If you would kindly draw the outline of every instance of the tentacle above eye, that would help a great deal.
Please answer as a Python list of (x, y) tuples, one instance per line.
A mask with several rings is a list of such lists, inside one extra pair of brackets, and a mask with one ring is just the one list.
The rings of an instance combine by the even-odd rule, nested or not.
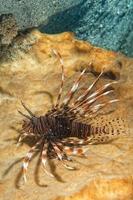
[(21, 101), (22, 106), (24, 107), (26, 111), (30, 114), (31, 117), (35, 117), (35, 115), (29, 110), (25, 104)]
[(19, 114), (20, 114), (30, 120), (31, 120), (31, 117), (25, 114), (18, 110)]

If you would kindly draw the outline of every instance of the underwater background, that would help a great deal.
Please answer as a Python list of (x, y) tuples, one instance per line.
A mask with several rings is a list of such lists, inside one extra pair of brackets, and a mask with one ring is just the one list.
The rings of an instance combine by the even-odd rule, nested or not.
[[(0, 0), (0, 200), (84, 200), (88, 199), (93, 200), (133, 200), (133, 105), (133, 58), (129, 58), (133, 55), (133, 0)], [(66, 153), (70, 154), (70, 158), (67, 163), (65, 154), (60, 151), (61, 159), (49, 159), (47, 144), (47, 139), (58, 138), (57, 133), (65, 135), (63, 129), (74, 131), (74, 136), (82, 135), (79, 138), (75, 137), (75, 143), (67, 134), (68, 144), (65, 149), (64, 139), (60, 141), (63, 145), (62, 150), (67, 149)], [(38, 131), (41, 127), (41, 143), (37, 146), (38, 137), (30, 132), (37, 133), (34, 130), (29, 132), (23, 126), (25, 118), (31, 119), (27, 114), (30, 109)], [(45, 128), (45, 119), (43, 124), (35, 119), (43, 119), (47, 116), (48, 111), (53, 112), (53, 103), (59, 100), (61, 100), (59, 106), (56, 108), (58, 112), (51, 116), (49, 126)], [(74, 99), (67, 99), (70, 103), (70, 118), (67, 106), (63, 111), (62, 116), (62, 103), (68, 96)], [(81, 117), (77, 115), (73, 110), (73, 105), (78, 105), (76, 112), (81, 110)], [(83, 93), (83, 103), (75, 103)], [(55, 122), (56, 117), (62, 123), (56, 126)], [(52, 130), (54, 123), (57, 130), (60, 127), (57, 131)], [(84, 104), (90, 104), (90, 111)], [(95, 112), (105, 106), (104, 110), (99, 110), (100, 114)], [(87, 146), (86, 139), (87, 134), (89, 141)], [(49, 172), (55, 177), (49, 177)], [(78, 146), (77, 139), (81, 139)], [(67, 127), (68, 121), (72, 124)], [(43, 161), (44, 152), (46, 156)], [(98, 138), (99, 142), (94, 143)], [(51, 143), (56, 142), (51, 139)], [(93, 102), (92, 97), (96, 99)], [(85, 137), (85, 146), (83, 141)], [(83, 114), (85, 110), (85, 117)], [(105, 142), (106, 139), (110, 141)]]
[(87, 40), (91, 42), (96, 45), (117, 51), (121, 51), (129, 56), (133, 55), (133, 0), (111, 0), (113, 1), (105, 0), (96, 0), (92, 1), (88, 0), (83, 0), (80, 4), (57, 15), (51, 17), (50, 21), (49, 21), (48, 25), (44, 26), (44, 31), (50, 33), (54, 33), (62, 31), (71, 31), (75, 32), (77, 37), (81, 39)]
[(46, 33), (58, 33), (66, 31), (70, 31), (74, 32), (79, 39), (83, 39), (88, 41), (95, 45), (109, 49), (121, 52), (129, 56), (133, 56), (133, 0), (66, 0), (27, 0), (0, 0), (0, 14), (11, 13), (15, 16), (20, 29), (21, 30), (28, 28), (40, 26), (40, 30)]

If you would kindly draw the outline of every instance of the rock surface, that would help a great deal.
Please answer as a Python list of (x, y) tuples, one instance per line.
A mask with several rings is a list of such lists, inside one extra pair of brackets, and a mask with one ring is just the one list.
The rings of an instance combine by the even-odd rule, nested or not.
[[(57, 35), (52, 35), (42, 34), (35, 30), (25, 36), (17, 39), (13, 46), (9, 51), (7, 57), (0, 62), (0, 134), (1, 138), (0, 143), (0, 153), (1, 157), (0, 164), (0, 199), (5, 200), (13, 199), (16, 200), (67, 200), (76, 200), (80, 199), (85, 200), (133, 200), (133, 181), (132, 177), (133, 173), (133, 139), (132, 135), (133, 125), (133, 105), (132, 101), (133, 95), (133, 88), (132, 84), (133, 70), (132, 66), (133, 60), (128, 58), (123, 55), (95, 47), (86, 42), (76, 40), (72, 33), (64, 33)], [(73, 157), (75, 162), (71, 165), (76, 165), (79, 170), (69, 171), (58, 165), (55, 171), (56, 179), (51, 178), (46, 175), (40, 165), (37, 169), (38, 156), (31, 161), (28, 172), (28, 182), (24, 185), (19, 173), (21, 166), (21, 158), (26, 154), (33, 142), (25, 143), (22, 146), (16, 147), (15, 140), (19, 134), (18, 132), (21, 128), (22, 118), (16, 110), (24, 111), (20, 102), (22, 99), (28, 107), (37, 115), (45, 113), (51, 106), (51, 100), (55, 100), (58, 93), (61, 78), (60, 65), (57, 59), (52, 53), (52, 49), (58, 50), (61, 54), (64, 60), (66, 80), (64, 88), (64, 94), (67, 92), (75, 78), (83, 68), (88, 68), (87, 72), (84, 77), (83, 84), (88, 85), (95, 79), (94, 74), (99, 73), (103, 67), (106, 72), (106, 76), (101, 79), (101, 83), (107, 82), (111, 79), (118, 79), (118, 84), (115, 89), (116, 92), (121, 101), (118, 105), (112, 116), (122, 115), (123, 118), (127, 118), (130, 130), (122, 137), (108, 144), (90, 145), (87, 158), (77, 157)]]
[(116, 0), (111, 1), (103, 0), (102, 1), (96, 0), (94, 1), (86, 0), (80, 2), (82, 3), (74, 7), (70, 8), (66, 11), (58, 13), (55, 15), (50, 17), (48, 24), (44, 26), (44, 32), (51, 33), (58, 33), (66, 31), (71, 31), (75, 33), (78, 38), (86, 40), (90, 42), (94, 45), (99, 45), (97, 46), (107, 48), (109, 49), (122, 52), (129, 56), (133, 56), (133, 17), (132, 13), (133, 13), (133, 0), (120, 0), (122, 1)]
[(42, 25), (44, 32), (51, 33), (57, 33), (66, 31), (70, 31), (75, 32), (78, 38), (90, 41), (95, 45), (117, 51), (121, 51), (129, 56), (133, 56), (133, 47), (132, 43), (133, 39), (133, 33), (132, 29), (133, 25), (133, 0), (118, 0), (108, 1), (103, 0), (101, 1), (97, 0), (93, 1), (87, 0), (35, 0), (0, 0), (0, 15), (5, 14), (13, 14), (17, 21), (18, 26), (19, 30), (23, 30), (29, 28), (37, 27)]
[(18, 32), (18, 27), (16, 21), (16, 20), (13, 15), (8, 14), (6, 15), (1, 15), (0, 18), (0, 59), (6, 55), (6, 50), (7, 52), (8, 48), (12, 43), (13, 39), (17, 36)]
[(18, 24), (19, 30), (24, 30), (24, 29), (36, 27), (40, 25), (41, 24), (46, 24), (50, 16), (51, 17), (53, 15), (58, 13), (59, 12), (64, 11), (69, 8), (71, 8), (77, 5), (83, 1), (84, 0), (66, 0), (68, 1), (60, 0), (35, 0), (37, 1), (31, 0), (7, 0), (1, 0), (0, 3), (0, 15), (3, 14), (12, 14), (14, 15), (16, 19)]

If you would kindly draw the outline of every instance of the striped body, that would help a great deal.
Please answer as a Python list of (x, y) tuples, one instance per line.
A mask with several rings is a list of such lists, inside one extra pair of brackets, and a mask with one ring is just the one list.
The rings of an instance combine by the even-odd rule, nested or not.
[(29, 131), (29, 129), (31, 133), (33, 133), (38, 136), (43, 136), (44, 138), (51, 139), (52, 137), (58, 139), (62, 139), (70, 137), (76, 137), (80, 139), (89, 137), (90, 133), (90, 126), (89, 124), (85, 124), (81, 122), (79, 122), (75, 120), (76, 116), (74, 113), (70, 113), (72, 114), (67, 116), (67, 112), (66, 111), (66, 115), (60, 111), (58, 112), (56, 112), (56, 116), (49, 114), (49, 113), (43, 116), (37, 117), (35, 121), (33, 116), (33, 119), (31, 119), (32, 123), (27, 124), (27, 121), (23, 124), (23, 128), (25, 131)]

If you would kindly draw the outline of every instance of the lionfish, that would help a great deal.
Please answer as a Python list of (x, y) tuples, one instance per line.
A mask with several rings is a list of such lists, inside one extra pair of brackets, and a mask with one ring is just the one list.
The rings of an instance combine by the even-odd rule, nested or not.
[[(101, 122), (100, 125), (94, 126), (91, 123), (91, 119), (95, 118), (98, 115), (99, 111), (108, 105), (120, 101), (117, 99), (109, 100), (103, 103), (97, 103), (101, 98), (113, 92), (113, 89), (110, 89), (112, 85), (117, 81), (110, 82), (97, 89), (93, 91), (94, 87), (97, 83), (104, 72), (104, 70), (102, 71), (91, 85), (75, 99), (74, 96), (78, 90), (80, 82), (86, 70), (84, 69), (80, 74), (73, 84), (71, 88), (66, 95), (65, 99), (61, 102), (62, 95), (64, 82), (64, 63), (60, 53), (55, 50), (53, 50), (59, 61), (62, 69), (61, 78), (62, 78), (58, 96), (56, 102), (52, 108), (45, 115), (39, 116), (35, 116), (23, 102), (21, 103), (29, 115), (25, 114), (20, 111), (17, 111), (27, 119), (23, 119), (22, 132), (18, 140), (19, 144), (24, 139), (30, 137), (35, 139), (35, 144), (29, 151), (24, 158), (22, 166), (23, 177), (25, 182), (27, 180), (26, 175), (29, 163), (33, 156), (36, 151), (39, 150), (41, 159), (42, 165), (46, 173), (52, 177), (54, 177), (53, 173), (47, 170), (46, 165), (48, 159), (55, 158), (68, 169), (75, 169), (67, 163), (72, 159), (67, 155), (85, 155), (84, 145), (96, 143), (102, 143), (109, 139), (108, 134), (110, 134), (109, 124), (103, 127)], [(117, 130), (112, 130), (112, 133), (117, 132)], [(85, 120), (89, 118), (89, 120)]]

